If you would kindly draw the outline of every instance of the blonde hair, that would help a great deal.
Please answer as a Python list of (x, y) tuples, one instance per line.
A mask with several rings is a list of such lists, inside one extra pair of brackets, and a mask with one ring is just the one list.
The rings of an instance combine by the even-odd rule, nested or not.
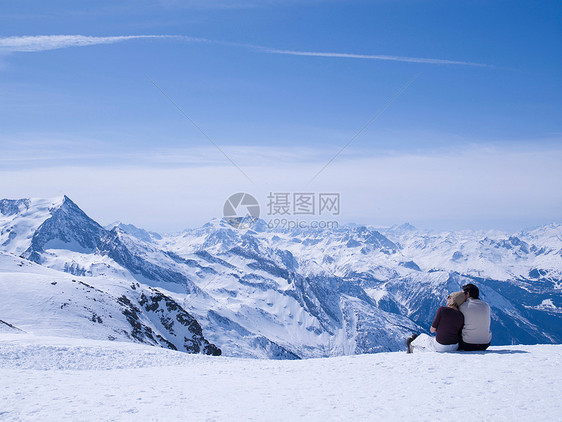
[(452, 307), (458, 309), (462, 303), (464, 303), (466, 299), (466, 294), (462, 291), (457, 291), (459, 292), (454, 292), (448, 295), (447, 300), (447, 306)]

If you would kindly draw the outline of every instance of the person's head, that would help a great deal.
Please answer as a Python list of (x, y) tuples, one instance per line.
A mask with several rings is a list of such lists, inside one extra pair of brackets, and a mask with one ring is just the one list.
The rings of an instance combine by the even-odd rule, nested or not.
[(462, 288), (467, 298), (478, 299), (479, 299), (479, 290), (477, 286), (471, 283), (465, 284)]
[(447, 306), (453, 308), (458, 309), (460, 306), (466, 299), (465, 293), (462, 291), (457, 291), (459, 292), (454, 292), (448, 295), (447, 300)]

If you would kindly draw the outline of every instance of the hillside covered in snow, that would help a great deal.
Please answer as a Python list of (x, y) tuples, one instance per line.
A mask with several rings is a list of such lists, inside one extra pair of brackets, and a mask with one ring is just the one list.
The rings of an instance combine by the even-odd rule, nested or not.
[(404, 350), (404, 339), (414, 332), (426, 332), (436, 311), (449, 292), (457, 290), (469, 281), (479, 285), (483, 299), (492, 306), (492, 345), (562, 343), (562, 226), (555, 224), (515, 233), (465, 231), (441, 233), (422, 231), (408, 225), (385, 228), (346, 226), (334, 229), (269, 230), (262, 220), (251, 230), (236, 230), (223, 220), (214, 220), (199, 228), (173, 234), (158, 234), (119, 222), (103, 228), (67, 197), (53, 199), (0, 200), (0, 332), (17, 330), (30, 334), (134, 342), (187, 352), (253, 358), (298, 359)]

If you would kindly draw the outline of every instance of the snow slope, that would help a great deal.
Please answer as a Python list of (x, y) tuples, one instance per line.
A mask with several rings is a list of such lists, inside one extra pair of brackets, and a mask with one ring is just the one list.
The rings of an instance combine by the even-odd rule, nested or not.
[(195, 319), (171, 298), (157, 289), (117, 278), (100, 276), (84, 278), (46, 268), (27, 260), (6, 254), (0, 254), (0, 332), (19, 330), (38, 335), (140, 342), (192, 353), (216, 354), (221, 352), (203, 337), (202, 329)]
[(155, 420), (224, 421), (297, 421), (451, 420), (466, 421), (560, 420), (562, 416), (562, 379), (560, 370), (562, 351), (561, 345), (499, 346), (484, 352), (439, 354), (435, 353), (411, 354), (397, 352), (292, 361), (261, 360), (193, 355), (138, 344), (48, 337), (0, 333), (0, 421), (116, 420), (121, 421)]

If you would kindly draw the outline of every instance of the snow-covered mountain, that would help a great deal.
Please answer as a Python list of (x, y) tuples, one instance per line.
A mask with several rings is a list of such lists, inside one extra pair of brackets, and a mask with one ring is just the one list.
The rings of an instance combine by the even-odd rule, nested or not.
[[(214, 220), (201, 227), (170, 235), (161, 235), (118, 222), (104, 228), (90, 218), (67, 197), (51, 200), (0, 200), (0, 282), (3, 302), (11, 305), (0, 309), (0, 320), (16, 328), (35, 333), (52, 333), (93, 338), (117, 338), (191, 351), (221, 352), (230, 356), (291, 359), (400, 350), (410, 332), (426, 332), (438, 306), (442, 305), (448, 292), (459, 289), (465, 282), (476, 282), (493, 312), (493, 344), (562, 342), (562, 226), (555, 224), (515, 234), (470, 231), (438, 233), (421, 231), (409, 225), (380, 229), (362, 226), (346, 226), (336, 229), (269, 230), (261, 220), (252, 230), (238, 231), (222, 220)], [(35, 321), (22, 310), (27, 308), (34, 309)], [(135, 331), (136, 320), (145, 325)], [(177, 334), (187, 327), (189, 335)], [(168, 327), (170, 320), (177, 325)]]

